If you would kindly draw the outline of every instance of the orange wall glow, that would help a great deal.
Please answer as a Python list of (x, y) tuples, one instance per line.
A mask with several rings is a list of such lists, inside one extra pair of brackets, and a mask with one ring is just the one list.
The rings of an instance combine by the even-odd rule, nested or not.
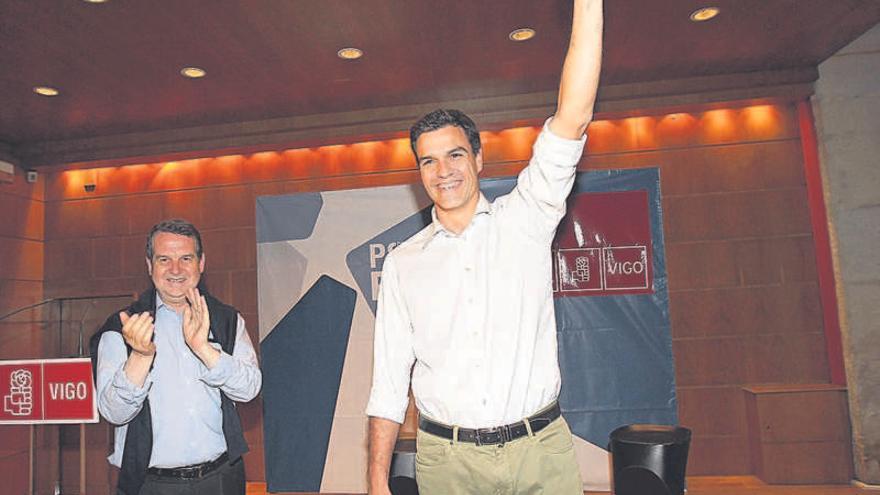
[(701, 124), (708, 138), (720, 141), (726, 141), (731, 139), (735, 136), (736, 130), (735, 112), (730, 109), (719, 109), (717, 110), (711, 110), (704, 113), (701, 119)]
[[(92, 196), (198, 189), (239, 184), (299, 180), (322, 180), (334, 177), (361, 177), (360, 181), (367, 181), (367, 174), (412, 171), (416, 169), (408, 138), (396, 139), (260, 152), (247, 155), (236, 154), (163, 163), (133, 165), (111, 168), (74, 170), (62, 172), (49, 189), (55, 197), (72, 198), (87, 197), (82, 187), (89, 182), (98, 186)], [(588, 156), (728, 143), (758, 139), (772, 139), (776, 136), (787, 135), (796, 125), (778, 105), (767, 104), (744, 107), (706, 110), (699, 112), (679, 112), (656, 116), (639, 116), (594, 121), (589, 125), (587, 151)], [(481, 132), (484, 164), (504, 167), (494, 169), (498, 173), (516, 173), (509, 166), (524, 164), (530, 156), (532, 145), (541, 127), (529, 126)]]
[(744, 108), (742, 112), (746, 129), (756, 138), (764, 138), (778, 130), (781, 116), (778, 108), (772, 105), (758, 105)]

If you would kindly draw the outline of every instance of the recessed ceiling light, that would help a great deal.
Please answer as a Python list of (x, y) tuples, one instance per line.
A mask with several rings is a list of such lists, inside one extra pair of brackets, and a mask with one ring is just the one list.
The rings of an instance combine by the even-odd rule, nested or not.
[(694, 22), (702, 22), (707, 21), (715, 17), (720, 13), (720, 9), (717, 7), (705, 7), (696, 10), (690, 14), (690, 19)]
[(35, 93), (40, 95), (50, 97), (59, 95), (59, 91), (55, 88), (46, 86), (37, 86), (32, 89)]
[(361, 58), (363, 55), (363, 51), (357, 48), (351, 47), (341, 48), (337, 53), (337, 57), (347, 60), (353, 60)]
[(194, 79), (203, 77), (207, 74), (205, 70), (197, 67), (186, 67), (180, 70), (180, 74), (185, 77)]
[(528, 28), (521, 28), (513, 31), (509, 33), (509, 38), (510, 40), (519, 42), (528, 40), (534, 37), (536, 33), (534, 29)]
[(87, 3), (98, 4), (107, 2), (109, 0), (83, 0)]

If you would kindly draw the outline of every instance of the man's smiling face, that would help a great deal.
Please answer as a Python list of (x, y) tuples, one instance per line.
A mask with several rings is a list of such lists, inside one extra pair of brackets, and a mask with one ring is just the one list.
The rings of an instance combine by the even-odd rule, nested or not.
[(429, 197), (433, 200), (438, 217), (442, 220), (444, 216), (454, 216), (459, 213), (473, 212), (479, 199), (479, 181), (478, 176), (482, 169), (482, 157), (481, 152), (475, 155), (465, 133), (460, 127), (447, 126), (439, 129), (421, 134), (416, 143), (416, 151), (422, 182)]
[(191, 237), (165, 232), (159, 232), (152, 238), (153, 248), (153, 260), (147, 260), (147, 266), (153, 282), (163, 302), (175, 309), (183, 309), (187, 290), (195, 288), (198, 284), (205, 265), (204, 254), (201, 258), (197, 257), (195, 240)]

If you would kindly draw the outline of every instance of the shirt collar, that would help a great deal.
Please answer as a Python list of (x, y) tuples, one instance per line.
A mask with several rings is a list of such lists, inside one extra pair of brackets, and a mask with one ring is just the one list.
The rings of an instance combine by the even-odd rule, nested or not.
[(160, 309), (165, 308), (173, 312), (175, 311), (163, 301), (160, 295), (157, 290), (156, 295), (156, 309), (157, 313)]
[[(423, 245), (423, 249), (427, 248), (430, 243), (438, 234), (442, 233), (448, 236), (455, 236), (457, 235), (447, 230), (438, 219), (436, 212), (436, 207), (432, 207), (431, 213), (432, 221), (430, 228), (431, 229), (426, 237)], [(487, 214), (491, 214), (490, 204), (483, 194), (484, 193), (480, 192), (478, 202), (470, 225), (464, 230), (467, 230), (473, 224), (474, 220), (478, 215)]]

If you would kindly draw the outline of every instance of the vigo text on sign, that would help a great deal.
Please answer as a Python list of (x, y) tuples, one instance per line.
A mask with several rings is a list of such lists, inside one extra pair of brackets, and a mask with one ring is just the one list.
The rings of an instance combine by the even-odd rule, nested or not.
[(0, 424), (71, 423), (93, 423), (98, 421), (95, 390), (93, 382), (91, 361), (87, 358), (75, 359), (36, 360), (18, 361), (0, 361), (0, 399), (2, 403), (0, 410)]

